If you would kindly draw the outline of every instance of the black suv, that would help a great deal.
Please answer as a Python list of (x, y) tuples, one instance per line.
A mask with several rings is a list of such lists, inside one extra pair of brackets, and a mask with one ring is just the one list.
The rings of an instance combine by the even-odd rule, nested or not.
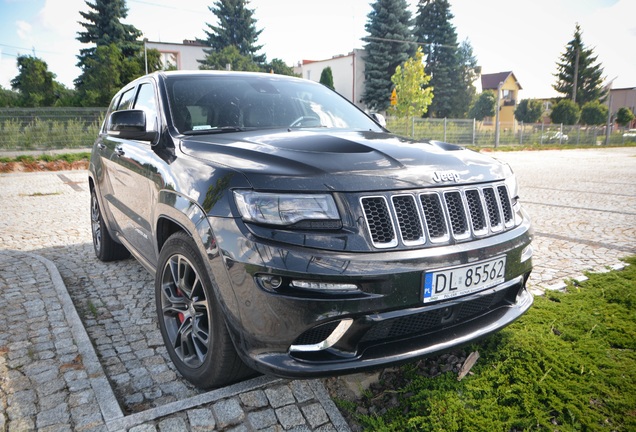
[(525, 285), (532, 267), (531, 221), (520, 207), (515, 177), (507, 165), (462, 147), (434, 141), (416, 141), (390, 134), (380, 124), (333, 91), (312, 81), (270, 74), (205, 72), (157, 72), (129, 83), (113, 99), (91, 156), (90, 173), (92, 231), (96, 256), (105, 262), (133, 255), (155, 276), (156, 305), (161, 333), (174, 364), (186, 379), (205, 389), (234, 381), (255, 370), (284, 377), (312, 377), (358, 371), (402, 362), (439, 352), (498, 330), (520, 317), (533, 303)]

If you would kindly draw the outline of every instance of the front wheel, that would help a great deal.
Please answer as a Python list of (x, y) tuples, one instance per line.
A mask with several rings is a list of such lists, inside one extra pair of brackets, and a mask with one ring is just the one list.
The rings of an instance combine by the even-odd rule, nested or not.
[(160, 330), (168, 352), (177, 370), (189, 381), (196, 386), (202, 388), (218, 387), (238, 380), (253, 372), (245, 366), (238, 356), (230, 338), (221, 309), (216, 301), (212, 287), (212, 283), (193, 241), (185, 232), (179, 232), (172, 235), (165, 243), (160, 254), (155, 283), (156, 305)]

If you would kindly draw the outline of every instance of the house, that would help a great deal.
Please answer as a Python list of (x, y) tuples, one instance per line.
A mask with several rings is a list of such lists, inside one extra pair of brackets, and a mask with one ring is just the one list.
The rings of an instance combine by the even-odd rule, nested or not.
[(344, 97), (352, 102), (361, 109), (365, 110), (366, 106), (362, 101), (365, 83), (365, 53), (363, 49), (355, 49), (347, 55), (340, 55), (324, 60), (303, 60), (294, 68), (294, 72), (298, 74), (303, 78), (317, 82), (319, 82), (322, 71), (329, 66), (332, 70), (335, 90)]
[[(505, 128), (513, 128), (515, 124), (514, 112), (518, 102), (518, 92), (523, 89), (512, 71), (503, 72), (481, 75), (481, 83), (482, 91), (491, 90), (496, 94), (500, 90), (499, 99), (500, 103), (499, 108), (500, 112), (499, 117), (500, 124)], [(494, 119), (485, 119), (485, 123), (489, 121), (494, 122)]]
[(169, 43), (148, 41), (144, 42), (147, 49), (155, 49), (160, 52), (163, 69), (190, 70), (198, 70), (200, 65), (199, 60), (203, 60), (206, 56), (204, 49), (210, 49), (205, 45), (201, 44), (193, 40), (184, 40), (183, 43)]
[[(620, 108), (625, 107), (630, 109), (632, 113), (636, 113), (636, 87), (629, 88), (610, 89), (610, 97), (606, 97), (604, 103), (609, 106), (610, 111), (614, 117), (616, 113)], [(636, 125), (636, 122), (632, 123)], [(611, 106), (608, 105), (611, 103)]]

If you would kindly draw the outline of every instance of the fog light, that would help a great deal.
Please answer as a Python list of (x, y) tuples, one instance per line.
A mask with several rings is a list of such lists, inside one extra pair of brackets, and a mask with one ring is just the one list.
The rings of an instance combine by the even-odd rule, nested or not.
[(533, 249), (532, 245), (527, 245), (523, 250), (521, 254), (520, 262), (524, 262), (533, 257)]
[(277, 289), (281, 286), (283, 281), (281, 277), (276, 275), (257, 275), (257, 279), (262, 287), (269, 290)]
[(340, 283), (323, 282), (315, 281), (297, 280), (293, 280), (290, 285), (296, 288), (315, 291), (336, 291), (340, 292), (347, 291), (357, 291), (358, 287), (356, 284)]

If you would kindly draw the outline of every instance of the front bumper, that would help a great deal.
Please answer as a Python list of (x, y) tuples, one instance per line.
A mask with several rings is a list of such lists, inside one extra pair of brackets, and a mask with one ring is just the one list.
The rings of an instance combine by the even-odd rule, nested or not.
[[(374, 253), (333, 253), (307, 248), (276, 244), (258, 239), (241, 229), (240, 223), (233, 219), (215, 220), (212, 224), (218, 240), (233, 239), (229, 248), (226, 241), (219, 241), (220, 254), (210, 260), (229, 330), (238, 352), (247, 365), (261, 372), (286, 377), (313, 377), (354, 372), (391, 365), (434, 354), (488, 335), (510, 324), (530, 308), (533, 296), (524, 288), (532, 266), (528, 251), (532, 236), (530, 225), (527, 221), (500, 235), (466, 243), (415, 250)], [(505, 282), (470, 295), (430, 304), (422, 303), (422, 278), (425, 271), (481, 261), (506, 254)], [(357, 291), (302, 290), (290, 288), (289, 280), (307, 280), (358, 285)], [(263, 275), (280, 277), (281, 286), (263, 284)]]

